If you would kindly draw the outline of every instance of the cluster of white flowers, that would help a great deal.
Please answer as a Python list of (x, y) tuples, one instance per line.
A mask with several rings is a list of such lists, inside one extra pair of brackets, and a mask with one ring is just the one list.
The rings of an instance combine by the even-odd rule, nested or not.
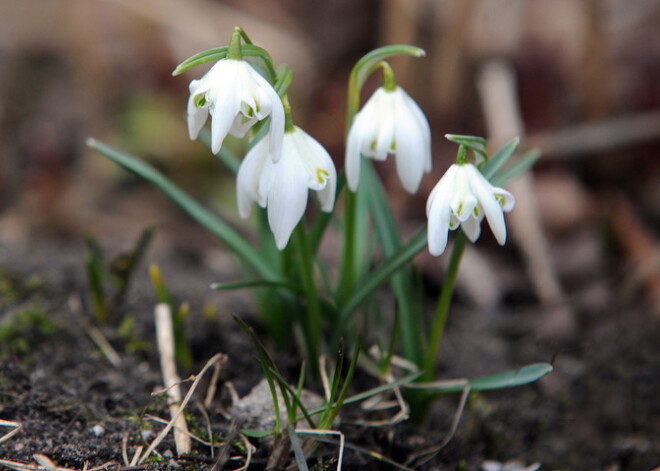
[[(319, 143), (297, 126), (286, 126), (285, 111), (281, 99), (270, 83), (245, 61), (232, 59), (221, 59), (201, 79), (191, 81), (188, 108), (188, 126), (191, 139), (195, 140), (210, 114), (211, 118), (212, 152), (218, 153), (227, 134), (241, 138), (257, 122), (270, 117), (269, 134), (253, 146), (244, 159), (238, 171), (237, 190), (239, 213), (242, 218), (249, 218), (253, 201), (267, 209), (269, 223), (279, 249), (283, 249), (304, 214), (310, 189), (317, 191), (322, 211), (331, 212), (334, 206), (337, 174), (331, 157)], [(404, 188), (411, 193), (417, 192), (424, 174), (431, 171), (431, 133), (427, 119), (417, 103), (399, 86), (379, 88), (355, 116), (348, 134), (345, 162), (346, 177), (349, 189), (355, 193), (359, 184), (361, 156), (384, 161), (389, 154), (395, 154), (397, 172)], [(503, 212), (511, 211), (515, 202), (513, 196), (504, 189), (492, 186), (474, 165), (464, 162), (452, 165), (430, 194), (427, 205), (429, 251), (435, 256), (443, 253), (447, 244), (448, 231), (461, 227), (473, 243), (479, 237), (481, 222), (485, 215), (498, 243), (505, 244), (506, 234)]]
[(240, 217), (247, 218), (250, 214), (253, 201), (267, 208), (269, 224), (274, 235), (277, 247), (283, 249), (304, 213), (307, 203), (309, 188), (318, 192), (322, 210), (328, 212), (333, 211), (336, 186), (336, 171), (331, 157), (319, 143), (297, 126), (285, 130), (285, 111), (280, 97), (270, 84), (244, 60), (222, 59), (215, 64), (202, 79), (192, 81), (189, 88), (191, 93), (188, 104), (188, 126), (191, 139), (195, 140), (210, 113), (211, 119), (212, 152), (218, 153), (227, 134), (241, 138), (257, 122), (270, 116), (270, 127), (268, 135), (254, 146), (245, 157), (238, 171), (237, 184), (237, 195)]

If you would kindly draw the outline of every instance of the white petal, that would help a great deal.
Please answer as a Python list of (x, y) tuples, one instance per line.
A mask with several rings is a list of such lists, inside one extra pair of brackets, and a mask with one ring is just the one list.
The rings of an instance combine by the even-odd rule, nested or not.
[(265, 83), (264, 90), (268, 96), (270, 101), (270, 147), (270, 154), (274, 164), (280, 160), (282, 152), (282, 145), (285, 129), (285, 115), (282, 102), (278, 94), (268, 82), (262, 78), (263, 82)]
[(352, 192), (356, 192), (359, 183), (361, 159), (361, 151), (362, 143), (364, 138), (360, 126), (360, 112), (356, 114), (356, 115), (348, 134), (344, 165), (347, 182), (349, 188)]
[(331, 212), (334, 206), (334, 202), (336, 187), (336, 170), (331, 157), (323, 146), (317, 141), (303, 130), (296, 126), (294, 133), (297, 145), (298, 155), (300, 161), (300, 165), (304, 167), (308, 173), (308, 187), (314, 190), (318, 191), (318, 196), (321, 203), (321, 209), (326, 212)]
[[(444, 195), (450, 194), (453, 192), (455, 175), (457, 170), (457, 166), (455, 164), (450, 166), (432, 190), (427, 200), (426, 213), (428, 218), (430, 213), (430, 208), (433, 202), (439, 193), (441, 198), (444, 197), (449, 201)], [(451, 191), (446, 191), (442, 189), (446, 187), (451, 185)]]
[(266, 162), (268, 162), (268, 143), (266, 137), (253, 146), (247, 154), (242, 162), (237, 175), (237, 185), (236, 185), (239, 214), (242, 218), (248, 218), (251, 212), (252, 203), (256, 201), (263, 207), (266, 203), (266, 195), (260, 191), (259, 184)]
[(443, 253), (446, 247), (448, 238), (449, 224), (451, 211), (448, 205), (444, 204), (441, 200), (437, 200), (431, 206), (427, 226), (429, 252), (436, 257)]
[(428, 242), (429, 250), (432, 255), (437, 256), (443, 253), (446, 247), (451, 216), (451, 209), (449, 205), (449, 199), (454, 190), (455, 183), (454, 178), (456, 170), (455, 165), (452, 165), (438, 183), (431, 193), (427, 202), (428, 232)]
[[(427, 163), (429, 151), (428, 144), (418, 130), (411, 116), (403, 113), (398, 115), (395, 133), (396, 147), (396, 162), (397, 172), (404, 188), (411, 194), (416, 193), (423, 177)], [(400, 104), (397, 108), (398, 113), (400, 110), (407, 111), (404, 106)]]
[(417, 103), (400, 87), (396, 88), (399, 90), (401, 95), (401, 101), (406, 107), (414, 120), (416, 129), (418, 130), (420, 138), (423, 140), (426, 151), (425, 156), (425, 172), (430, 172), (432, 167), (431, 142), (431, 133), (430, 126), (426, 117)]
[(209, 115), (209, 109), (208, 105), (199, 107), (195, 106), (195, 98), (198, 94), (191, 94), (188, 101), (187, 110), (187, 119), (189, 135), (190, 139), (193, 140), (197, 138)]
[(501, 188), (495, 188), (495, 194), (499, 204), (504, 212), (510, 212), (515, 205), (515, 199), (513, 195), (509, 192)]
[(480, 227), (480, 220), (473, 215), (461, 223), (461, 227), (463, 231), (466, 235), (470, 241), (474, 243), (479, 238), (481, 230)]
[(233, 125), (236, 116), (240, 109), (240, 99), (236, 92), (231, 80), (227, 83), (219, 84), (209, 91), (208, 98), (211, 102), (210, 108), (212, 123), (211, 131), (212, 143), (212, 153), (217, 154), (221, 148), (223, 142)]
[(277, 247), (281, 250), (286, 246), (293, 231), (303, 216), (307, 203), (308, 193), (306, 172), (299, 166), (296, 158), (288, 154), (286, 134), (282, 151), (282, 159), (276, 164), (269, 164), (270, 173), (267, 185), (267, 203), (269, 224), (274, 235)]
[(506, 238), (506, 228), (502, 209), (497, 201), (493, 192), (493, 188), (490, 184), (477, 169), (477, 168), (470, 164), (465, 164), (470, 175), (470, 184), (484, 212), (490, 227), (497, 241), (500, 245), (504, 245)]
[(473, 193), (470, 183), (470, 175), (466, 170), (467, 165), (456, 165), (456, 173), (455, 180), (456, 184), (454, 193), (451, 197), (450, 205), (454, 214), (455, 214), (459, 221), (464, 221), (469, 218), (478, 203), (476, 196)]

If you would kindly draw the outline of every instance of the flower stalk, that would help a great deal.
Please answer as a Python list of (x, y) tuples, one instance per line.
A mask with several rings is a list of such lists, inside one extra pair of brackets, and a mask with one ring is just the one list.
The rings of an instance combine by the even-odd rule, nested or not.
[(430, 381), (434, 378), (436, 362), (441, 344), (451, 301), (454, 291), (460, 265), (466, 244), (467, 240), (466, 234), (460, 231), (456, 238), (450, 262), (438, 301), (436, 312), (432, 326), (423, 367), (424, 373), (420, 381)]

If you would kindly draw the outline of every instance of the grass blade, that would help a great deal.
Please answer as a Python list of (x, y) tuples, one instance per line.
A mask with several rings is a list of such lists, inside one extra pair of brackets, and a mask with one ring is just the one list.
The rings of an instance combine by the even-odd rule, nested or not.
[(514, 163), (508, 168), (502, 171), (492, 179), (491, 183), (496, 186), (502, 186), (529, 169), (538, 161), (541, 156), (541, 153), (539, 149), (533, 149), (526, 153), (521, 159)]
[(223, 242), (248, 266), (269, 280), (276, 280), (280, 277), (265, 263), (261, 254), (248, 243), (245, 238), (193, 199), (155, 168), (138, 158), (129, 154), (116, 149), (93, 138), (88, 138), (87, 145), (158, 187), (180, 206), (193, 218)]
[(512, 139), (494, 154), (484, 165), (481, 171), (485, 178), (489, 180), (502, 168), (514, 153), (520, 141), (518, 137)]
[(426, 247), (427, 241), (427, 232), (425, 226), (405, 245), (398, 250), (397, 252), (387, 259), (375, 270), (368, 277), (355, 291), (350, 297), (340, 311), (339, 316), (339, 321), (340, 325), (345, 325), (355, 311), (373, 291), (379, 287), (413, 258), (422, 250)]

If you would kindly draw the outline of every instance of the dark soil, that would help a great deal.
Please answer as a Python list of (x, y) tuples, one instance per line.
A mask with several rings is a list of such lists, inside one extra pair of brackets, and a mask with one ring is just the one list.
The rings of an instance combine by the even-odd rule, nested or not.
[[(644, 296), (622, 296), (622, 270), (601, 260), (598, 270), (583, 269), (569, 305), (540, 309), (518, 269), (501, 267), (506, 299), (500, 308), (487, 312), (474, 306), (460, 290), (449, 324), (438, 377), (443, 379), (482, 375), (541, 361), (553, 362), (555, 371), (537, 383), (516, 389), (472, 395), (455, 436), (424, 468), (477, 469), (486, 460), (540, 463), (543, 469), (600, 469), (649, 470), (660, 463), (660, 318), (647, 308)], [(135, 319), (131, 339), (121, 335), (117, 322), (102, 327), (102, 331), (118, 352), (122, 363), (115, 368), (96, 346), (84, 328), (93, 318), (83, 265), (85, 250), (81, 240), (32, 235), (13, 247), (2, 247), (1, 357), (0, 364), (0, 419), (21, 423), (22, 431), (1, 445), (1, 459), (29, 463), (35, 454), (44, 454), (59, 466), (79, 469), (95, 467), (126, 468), (121, 449), (126, 446), (130, 461), (138, 445), (146, 446), (163, 426), (149, 419), (153, 416), (169, 418), (164, 398), (151, 394), (161, 386), (160, 367), (154, 342), (152, 313), (155, 300), (144, 266), (139, 269), (127, 299), (115, 314)], [(225, 270), (231, 272), (234, 264), (204, 236), (192, 243), (186, 232), (182, 238), (161, 234), (147, 257), (160, 265), (174, 295), (193, 303), (186, 327), (194, 358), (194, 366), (180, 371), (182, 377), (197, 372), (214, 353), (222, 352), (230, 355), (221, 376), (219, 391), (207, 416), (215, 438), (234, 437), (226, 467), (231, 470), (245, 463), (233, 423), (222, 414), (231, 404), (224, 384), (230, 380), (242, 397), (263, 377), (250, 341), (229, 317), (237, 313), (260, 329), (248, 294), (219, 295), (205, 288)], [(375, 420), (377, 416), (347, 406), (340, 428), (349, 444), (360, 446), (402, 463), (414, 454), (440, 442), (450, 428), (458, 398), (437, 399), (422, 425), (407, 423), (379, 428), (354, 425), (359, 420)], [(148, 468), (168, 469), (179, 466), (211, 468), (220, 454), (197, 442), (190, 456), (177, 456), (171, 435), (157, 449), (163, 458), (148, 461)], [(365, 455), (348, 450), (343, 469), (387, 468), (387, 464)], [(294, 383), (299, 364), (292, 352), (281, 352), (270, 346), (280, 367)], [(252, 462), (253, 470), (265, 466), (272, 444), (252, 438), (257, 450)], [(189, 417), (194, 433), (207, 437), (205, 419), (197, 406), (190, 406)], [(358, 392), (378, 384), (367, 372), (359, 371), (352, 392)], [(209, 384), (206, 377), (194, 397), (201, 404)], [(337, 448), (326, 445), (321, 454), (331, 462)], [(203, 304), (215, 305), (214, 316), (202, 316)], [(223, 263), (214, 265), (202, 261), (212, 253)], [(130, 246), (131, 240), (125, 236), (123, 244)]]

